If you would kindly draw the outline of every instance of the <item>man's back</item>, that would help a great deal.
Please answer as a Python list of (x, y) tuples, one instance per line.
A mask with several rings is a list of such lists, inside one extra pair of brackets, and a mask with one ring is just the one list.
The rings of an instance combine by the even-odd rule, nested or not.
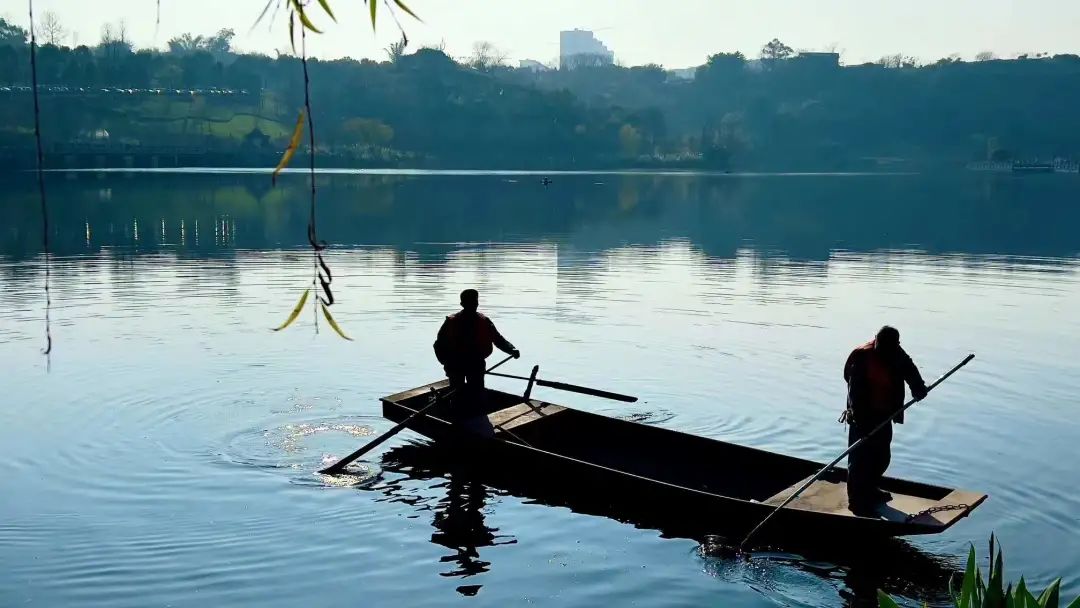
[(434, 346), (437, 357), (442, 364), (447, 365), (453, 362), (482, 360), (493, 352), (493, 344), (498, 333), (492, 321), (480, 312), (464, 310), (447, 316), (439, 332)]
[(521, 356), (516, 348), (499, 333), (494, 324), (488, 317), (478, 311), (479, 297), (476, 290), (468, 289), (461, 293), (462, 310), (447, 317), (440, 328), (437, 338), (433, 346), (438, 360), (447, 370), (482, 367), (484, 359), (491, 355), (494, 346), (515, 357)]
[[(925, 386), (916, 366), (910, 356), (898, 345), (885, 352), (875, 347), (875, 340), (853, 349), (844, 366), (844, 378), (848, 385), (848, 409), (858, 418), (860, 414), (875, 419), (883, 419), (902, 407), (905, 394), (904, 386), (905, 381), (913, 387), (913, 393), (917, 390), (924, 390)], [(902, 413), (894, 420), (899, 423), (904, 422)]]

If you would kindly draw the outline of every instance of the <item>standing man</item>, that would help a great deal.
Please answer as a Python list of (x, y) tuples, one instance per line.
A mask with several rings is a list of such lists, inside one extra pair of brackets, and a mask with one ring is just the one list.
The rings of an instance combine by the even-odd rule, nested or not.
[[(849, 424), (849, 446), (861, 439), (879, 424), (891, 418), (903, 406), (905, 394), (904, 383), (908, 384), (914, 399), (921, 400), (926, 396), (928, 390), (914, 362), (901, 347), (898, 329), (885, 325), (878, 332), (874, 340), (853, 350), (844, 367), (844, 378), (848, 385), (847, 409), (841, 419)], [(889, 423), (848, 455), (848, 494), (850, 511), (856, 513), (872, 511), (876, 506), (891, 499), (891, 495), (878, 487), (891, 459), (892, 424)], [(896, 423), (903, 423), (903, 412), (894, 418)]]
[(451, 389), (459, 389), (475, 405), (483, 396), (485, 370), (485, 359), (493, 353), (493, 345), (515, 358), (520, 358), (520, 352), (498, 332), (493, 322), (486, 316), (478, 311), (478, 292), (474, 289), (467, 289), (460, 293), (461, 311), (447, 317), (440, 329), (434, 346), (436, 357), (443, 366), (449, 380)]

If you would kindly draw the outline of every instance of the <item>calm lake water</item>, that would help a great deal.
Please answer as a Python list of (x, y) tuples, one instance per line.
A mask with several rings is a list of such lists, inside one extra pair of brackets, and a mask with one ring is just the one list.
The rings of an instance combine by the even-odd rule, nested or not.
[[(289, 330), (273, 334), (312, 279), (304, 175), (288, 174), (275, 190), (265, 172), (50, 174), (52, 370), (46, 372), (41, 226), (32, 180), (7, 176), (0, 214), (0, 360), (5, 394), (0, 412), (0, 604), (107, 606), (499, 606), (700, 605), (746, 607), (870, 605), (877, 586), (909, 599), (942, 604), (946, 580), (971, 541), (984, 559), (990, 532), (1002, 538), (1008, 571), (1041, 586), (1060, 575), (1070, 598), (1080, 592), (1080, 477), (1076, 447), (1080, 434), (1080, 182), (1073, 176), (761, 175), (557, 175), (546, 189), (534, 174), (321, 174), (318, 226), (334, 276), (336, 320), (356, 341), (342, 341), (307, 311)], [(829, 460), (844, 448), (842, 366), (847, 353), (884, 323), (894, 324), (928, 380), (974, 351), (978, 358), (912, 411), (896, 438), (891, 475), (987, 492), (991, 499), (944, 535), (881, 544), (866, 552), (777, 549), (746, 564), (705, 543), (485, 486), (464, 472), (440, 468), (438, 452), (407, 431), (365, 458), (370, 478), (358, 486), (336, 487), (313, 473), (327, 457), (345, 454), (392, 425), (380, 417), (379, 397), (441, 377), (430, 347), (437, 327), (468, 285), (481, 290), (483, 307), (525, 355), (504, 370), (524, 374), (536, 362), (546, 377), (638, 395), (640, 402), (627, 405), (541, 389), (537, 396), (585, 409), (817, 460)]]

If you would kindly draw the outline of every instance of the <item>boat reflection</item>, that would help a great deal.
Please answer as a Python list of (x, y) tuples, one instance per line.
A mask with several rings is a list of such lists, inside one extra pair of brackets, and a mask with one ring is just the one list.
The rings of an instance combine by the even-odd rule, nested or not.
[[(763, 550), (754, 552), (750, 568), (731, 548), (738, 544), (725, 539), (720, 517), (711, 522), (687, 521), (683, 514), (667, 512), (645, 500), (634, 505), (612, 504), (573, 491), (571, 483), (560, 488), (547, 483), (540, 488), (524, 479), (498, 470), (472, 466), (469, 454), (425, 441), (414, 441), (385, 451), (380, 464), (385, 472), (402, 474), (408, 477), (370, 487), (395, 500), (430, 510), (429, 506), (402, 497), (402, 485), (410, 480), (446, 480), (434, 487), (445, 489), (445, 495), (434, 507), (432, 542), (453, 551), (439, 560), (455, 565), (441, 575), (467, 578), (488, 571), (493, 564), (481, 558), (480, 549), (519, 541), (484, 523), (488, 497), (506, 493), (541, 504), (566, 507), (577, 513), (607, 517), (639, 528), (658, 530), (662, 538), (682, 538), (697, 541), (704, 571), (719, 578), (746, 577), (751, 586), (763, 576), (784, 577), (779, 572), (795, 570), (813, 575), (835, 586), (841, 605), (848, 607), (877, 606), (877, 590), (932, 605), (947, 599), (947, 583), (958, 567), (951, 560), (927, 553), (900, 539), (861, 540), (841, 539), (830, 545), (803, 546), (786, 542), (784, 552)], [(462, 594), (475, 594), (479, 585), (458, 587)]]

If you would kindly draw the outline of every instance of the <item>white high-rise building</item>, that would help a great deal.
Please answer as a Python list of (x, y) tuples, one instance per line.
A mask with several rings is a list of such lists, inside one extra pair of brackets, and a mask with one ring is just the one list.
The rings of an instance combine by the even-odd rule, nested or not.
[(614, 53), (595, 37), (594, 32), (587, 30), (576, 29), (560, 32), (560, 69), (570, 69), (581, 66), (596, 65), (611, 65), (614, 60)]

